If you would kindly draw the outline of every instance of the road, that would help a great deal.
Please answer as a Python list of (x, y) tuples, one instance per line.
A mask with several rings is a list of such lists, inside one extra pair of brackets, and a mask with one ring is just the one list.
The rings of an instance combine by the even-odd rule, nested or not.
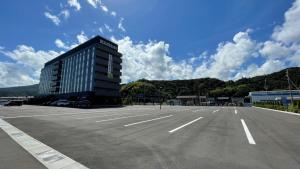
[[(0, 116), (5, 124), (9, 125), (16, 130), (24, 131), (24, 135), (31, 136), (35, 141), (43, 143), (38, 148), (26, 150), (20, 142), (13, 140), (14, 134), (4, 127), (0, 131), (0, 169), (35, 169), (52, 168), (38, 161), (38, 156), (32, 155), (32, 150), (39, 151), (47, 146), (57, 152), (83, 168), (102, 169), (191, 169), (199, 168), (204, 169), (300, 169), (300, 116), (256, 108), (244, 107), (213, 107), (163, 106), (161, 111), (158, 106), (131, 106), (119, 108), (93, 109), (80, 109), (32, 106), (25, 105), (21, 107), (0, 107)], [(61, 159), (52, 157), (44, 163), (55, 163)]]

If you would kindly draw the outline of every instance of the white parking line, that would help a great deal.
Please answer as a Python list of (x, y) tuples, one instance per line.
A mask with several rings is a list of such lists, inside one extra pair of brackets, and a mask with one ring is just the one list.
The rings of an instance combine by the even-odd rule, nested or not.
[(89, 119), (103, 117), (107, 117), (121, 115), (125, 115), (132, 114), (134, 113), (117, 113), (113, 114), (109, 114), (101, 115), (93, 116), (78, 118), (74, 118), (78, 120)]
[(193, 110), (193, 112), (199, 112), (203, 111), (203, 109), (199, 109), (197, 110)]
[(22, 131), (13, 126), (7, 122), (1, 119), (0, 120), (0, 128), (4, 131), (17, 143), (34, 157), (45, 166), (49, 169), (75, 169), (73, 168), (80, 169), (88, 169), (88, 168), (70, 158), (65, 155), (46, 145), (28, 135)]
[(204, 117), (200, 117), (196, 119), (185, 124), (174, 129), (169, 131), (169, 133), (172, 133), (182, 128), (195, 122), (203, 118)]
[(218, 110), (215, 110), (211, 113), (215, 114), (214, 113), (219, 111), (219, 108)]
[(104, 122), (116, 120), (128, 118), (135, 117), (144, 116), (151, 115), (153, 114), (142, 114), (142, 115), (128, 116), (116, 118), (103, 120), (97, 121), (96, 120), (97, 124), (99, 122)]
[(71, 115), (69, 116), (80, 115), (90, 114), (99, 113), (106, 113), (104, 112), (89, 112), (85, 113), (62, 113), (52, 114), (36, 115), (28, 115), (12, 116), (4, 116), (3, 118), (7, 119), (22, 118), (26, 118), (37, 117), (41, 117), (56, 116), (60, 116)]
[(272, 111), (279, 112), (292, 115), (300, 116), (300, 114), (298, 113), (289, 112), (285, 111), (277, 110), (265, 108), (253, 106), (251, 106), (259, 109), (262, 109)]
[(135, 125), (144, 123), (148, 122), (162, 119), (174, 116), (172, 115), (168, 115), (170, 116), (165, 116), (161, 117), (148, 120), (138, 122), (125, 125), (124, 126), (126, 127)]
[[(83, 113), (82, 112), (74, 113), (63, 113), (47, 114), (41, 114), (27, 115), (11, 116), (4, 116), (1, 118), (6, 119), (23, 118), (40, 117), (57, 116), (63, 116), (67, 115), (72, 116), (80, 115), (93, 114), (100, 113), (113, 112), (117, 112), (114, 110), (103, 110), (103, 108), (100, 112), (99, 110), (87, 112)], [(140, 110), (149, 109), (151, 108), (142, 108), (144, 109), (139, 109)], [(133, 110), (137, 110), (137, 109), (131, 109)]]
[(248, 140), (249, 144), (251, 144), (255, 145), (256, 143), (253, 138), (244, 120), (242, 118), (241, 121), (246, 135)]

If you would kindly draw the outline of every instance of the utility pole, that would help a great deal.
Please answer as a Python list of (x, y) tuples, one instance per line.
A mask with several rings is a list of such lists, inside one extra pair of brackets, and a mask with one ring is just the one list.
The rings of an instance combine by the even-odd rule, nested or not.
[(264, 88), (266, 92), (267, 100), (267, 102), (268, 104), (270, 99), (268, 98), (270, 98), (268, 94), (268, 92), (267, 79), (265, 75)]
[(144, 100), (144, 106), (145, 104), (145, 84), (144, 82), (143, 88), (143, 92), (144, 92), (143, 96)]
[(159, 97), (160, 109), (161, 111), (161, 91), (162, 87), (159, 87)]
[(267, 78), (265, 76), (264, 88), (266, 92), (268, 90), (267, 85)]
[(293, 106), (293, 95), (292, 94), (290, 81), (288, 69), (286, 71), (287, 81), (288, 79), (289, 90), (291, 99), (291, 103)]

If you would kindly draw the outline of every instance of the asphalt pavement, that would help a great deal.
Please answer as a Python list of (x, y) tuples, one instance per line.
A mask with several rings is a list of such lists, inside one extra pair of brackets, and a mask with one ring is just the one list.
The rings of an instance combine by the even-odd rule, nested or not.
[[(29, 106), (25, 105), (20, 107), (0, 107), (0, 117), (6, 123), (15, 127), (29, 136), (67, 157), (79, 163), (88, 168), (95, 169), (197, 169), (300, 169), (300, 116), (251, 107), (208, 107), (186, 106), (162, 106), (161, 110), (156, 106), (130, 106), (118, 108), (88, 109), (79, 109), (55, 107)], [(0, 132), (0, 169), (32, 169), (49, 168), (36, 159), (30, 148), (28, 150), (22, 146), (23, 144), (13, 140), (13, 135), (9, 135), (9, 130), (2, 128)]]

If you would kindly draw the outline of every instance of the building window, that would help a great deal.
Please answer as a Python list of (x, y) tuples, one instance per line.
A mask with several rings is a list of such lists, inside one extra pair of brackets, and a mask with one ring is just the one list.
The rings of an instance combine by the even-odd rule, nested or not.
[(78, 64), (77, 75), (77, 87), (76, 92), (79, 92), (80, 88), (80, 79), (81, 65), (81, 58), (82, 54), (80, 52), (78, 59), (77, 66)]
[(77, 54), (75, 57), (75, 70), (74, 74), (75, 72), (74, 85), (74, 92), (77, 92), (77, 82), (78, 76), (77, 78), (78, 74), (77, 72), (78, 70), (78, 59), (79, 55)]
[(73, 65), (72, 67), (74, 60), (72, 55), (71, 57), (68, 61), (68, 93), (72, 92), (73, 90), (72, 86), (73, 88), (73, 86), (71, 82), (71, 80), (73, 73), (72, 68), (73, 70)]
[(113, 77), (113, 58), (111, 54), (109, 54), (108, 67), (108, 69), (107, 74), (108, 78), (112, 79)]
[(88, 75), (89, 61), (90, 49), (88, 49), (87, 56), (86, 67), (85, 72), (86, 70), (86, 74), (85, 79), (86, 77), (85, 82), (85, 91), (89, 90), (87, 89), (88, 83)]
[(82, 53), (80, 53), (78, 60), (78, 70), (77, 74), (78, 72), (77, 85), (77, 90), (75, 91), (79, 92), (80, 90), (80, 84), (81, 74), (80, 76), (81, 68), (81, 61)]
[(65, 93), (69, 92), (69, 75), (70, 71), (69, 73), (69, 67), (71, 59), (69, 57), (66, 61), (66, 68), (65, 69), (66, 73), (65, 78), (66, 76), (65, 81), (65, 90), (64, 88)]
[(93, 73), (94, 69), (93, 71), (94, 63), (94, 55), (95, 47), (93, 47), (92, 55), (91, 58), (92, 56), (91, 63), (91, 70), (90, 74), (91, 72), (90, 79), (90, 91), (93, 91), (92, 87), (93, 83)]
[(81, 68), (81, 83), (80, 81), (81, 85), (81, 89), (80, 89), (83, 93), (84, 89), (84, 83), (83, 85), (84, 79), (84, 66), (86, 54), (85, 50), (82, 57)]

